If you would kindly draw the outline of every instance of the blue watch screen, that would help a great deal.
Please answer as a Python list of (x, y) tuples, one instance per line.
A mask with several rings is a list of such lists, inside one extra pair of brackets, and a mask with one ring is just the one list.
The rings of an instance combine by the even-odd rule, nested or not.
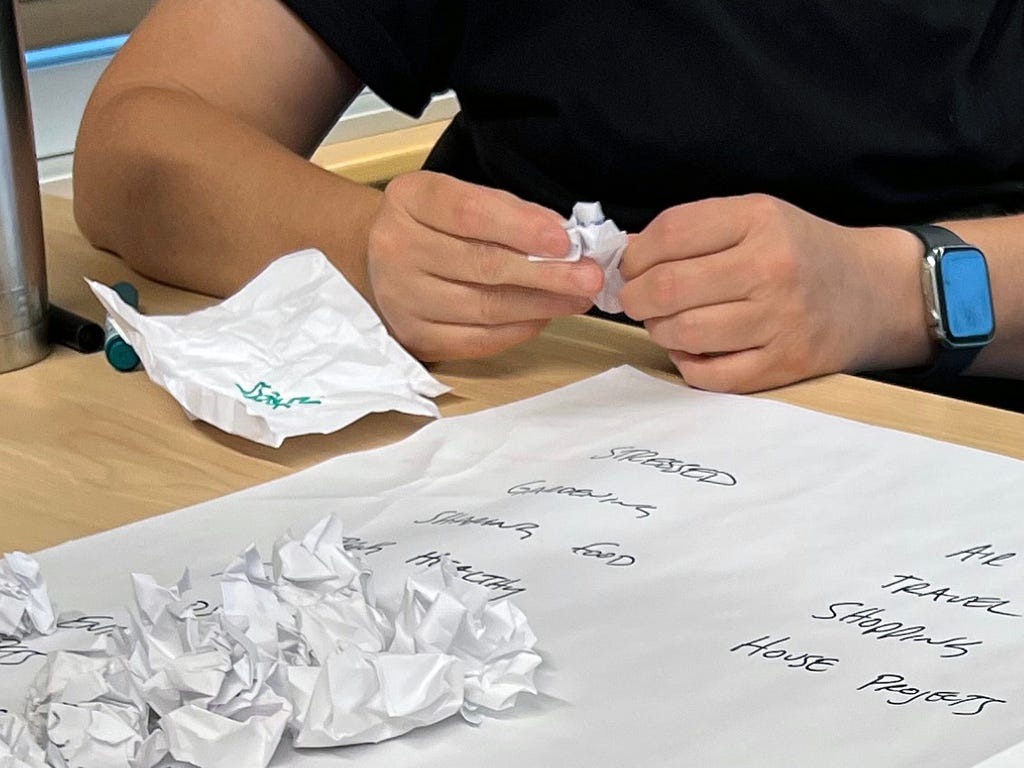
[(944, 311), (947, 331), (952, 340), (957, 340), (989, 336), (995, 329), (987, 267), (984, 257), (976, 248), (950, 248), (943, 254), (940, 268), (945, 304)]

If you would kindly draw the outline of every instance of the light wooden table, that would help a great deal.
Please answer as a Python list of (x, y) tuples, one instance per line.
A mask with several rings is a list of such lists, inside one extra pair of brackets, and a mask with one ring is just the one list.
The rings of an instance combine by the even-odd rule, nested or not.
[[(139, 371), (121, 375), (109, 366), (101, 353), (87, 356), (57, 347), (49, 358), (29, 368), (0, 375), (0, 522), (0, 552), (18, 549), (30, 551), (199, 502), (288, 474), (344, 452), (381, 445), (408, 436), (426, 420), (398, 414), (375, 414), (333, 435), (292, 438), (280, 449), (270, 449), (189, 421), (175, 401)], [(444, 415), (461, 414), (531, 396), (625, 363), (678, 381), (665, 354), (648, 341), (642, 330), (588, 318), (555, 321), (540, 339), (488, 360), (433, 365), (433, 372), (454, 390), (439, 400)], [(1024, 458), (1024, 416), (914, 392), (848, 376), (831, 376), (776, 391), (765, 396), (831, 413)], [(110, 284), (128, 278), (138, 286), (145, 313), (180, 313), (210, 305), (210, 299), (163, 286), (136, 276), (117, 257), (92, 249), (76, 230), (68, 199), (44, 198), (51, 301), (101, 322), (102, 310), (81, 279), (84, 275)]]

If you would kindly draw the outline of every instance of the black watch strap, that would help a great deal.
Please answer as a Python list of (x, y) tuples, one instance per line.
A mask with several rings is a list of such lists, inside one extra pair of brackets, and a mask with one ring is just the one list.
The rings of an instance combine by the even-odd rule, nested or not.
[[(971, 364), (983, 347), (953, 347), (939, 340), (937, 354), (932, 366), (923, 372), (925, 376), (949, 377), (958, 375)], [(913, 234), (921, 240), (925, 247), (925, 254), (938, 247), (961, 246), (968, 245), (959, 236), (944, 227), (928, 224), (903, 226), (901, 228)]]
[(937, 247), (958, 246), (968, 245), (958, 235), (943, 227), (929, 224), (909, 225), (901, 228), (915, 235), (924, 243), (927, 250)]

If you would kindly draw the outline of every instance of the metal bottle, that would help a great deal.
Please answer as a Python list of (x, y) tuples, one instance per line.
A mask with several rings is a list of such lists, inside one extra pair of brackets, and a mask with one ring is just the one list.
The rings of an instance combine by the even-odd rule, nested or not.
[(17, 21), (17, 0), (0, 0), (0, 373), (26, 366), (46, 356), (49, 350), (46, 337), (47, 301), (45, 258), (40, 198), (33, 131), (27, 89), (25, 63)]

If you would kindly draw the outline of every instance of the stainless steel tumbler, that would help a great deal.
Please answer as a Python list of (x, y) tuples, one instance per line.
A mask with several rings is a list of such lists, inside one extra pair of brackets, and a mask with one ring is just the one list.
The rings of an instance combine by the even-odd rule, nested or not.
[(47, 297), (44, 246), (38, 176), (24, 60), (17, 20), (17, 0), (0, 0), (0, 145), (0, 373), (26, 366), (46, 356), (49, 350), (46, 331), (48, 302)]

